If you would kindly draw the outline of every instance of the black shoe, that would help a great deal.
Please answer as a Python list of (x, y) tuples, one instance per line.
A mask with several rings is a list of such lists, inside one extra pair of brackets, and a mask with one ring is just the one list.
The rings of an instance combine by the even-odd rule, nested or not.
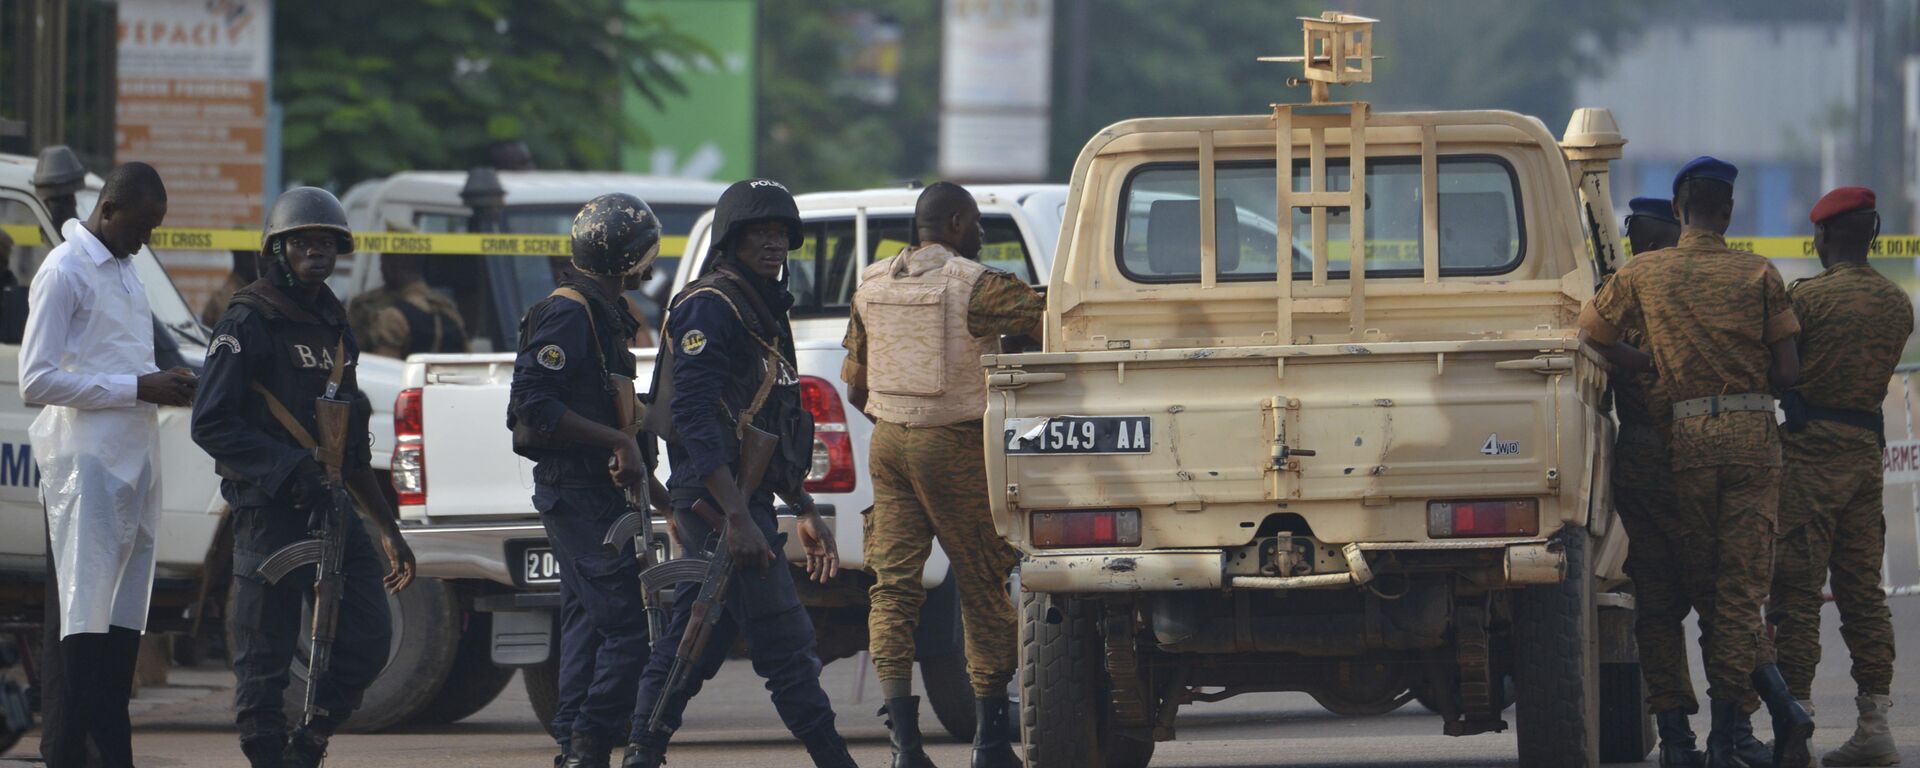
[(620, 768), (659, 768), (665, 763), (664, 756), (664, 747), (642, 742), (631, 742), (627, 747)]
[(282, 761), (284, 768), (318, 768), (326, 756), (328, 739), (326, 735), (304, 728), (298, 728), (288, 738)]
[(251, 768), (283, 768), (288, 735), (276, 732), (251, 736), (241, 740), (241, 750), (248, 760)]
[(823, 733), (803, 738), (803, 743), (814, 765), (818, 768), (860, 768), (851, 756), (844, 739), (829, 726)]
[(1761, 746), (1762, 754), (1757, 760), (1751, 749), (1741, 749), (1741, 741), (1752, 741), (1750, 724), (1738, 701), (1716, 699), (1711, 701), (1711, 729), (1708, 736), (1706, 754), (1706, 768), (1772, 768), (1771, 755)]
[(566, 759), (562, 763), (562, 768), (609, 768), (612, 747), (610, 743), (591, 734), (576, 731), (572, 734)]
[(1791, 693), (1776, 665), (1769, 663), (1756, 668), (1750, 675), (1755, 689), (1768, 708), (1774, 733), (1774, 745), (1770, 755), (1777, 768), (1808, 768), (1811, 763), (1809, 744), (1815, 725), (1811, 716)]
[(1702, 768), (1705, 764), (1705, 754), (1697, 748), (1696, 735), (1691, 728), (1688, 713), (1674, 711), (1658, 713), (1656, 719), (1660, 739), (1658, 765), (1662, 768)]
[(1006, 696), (976, 699), (977, 726), (973, 744), (972, 768), (1023, 768), (1023, 764), (1009, 743), (1009, 716), (1010, 702)]
[(923, 739), (918, 724), (918, 714), (919, 696), (905, 696), (886, 700), (880, 713), (888, 718), (886, 723), (890, 730), (893, 754), (890, 768), (935, 768), (934, 763), (924, 750)]

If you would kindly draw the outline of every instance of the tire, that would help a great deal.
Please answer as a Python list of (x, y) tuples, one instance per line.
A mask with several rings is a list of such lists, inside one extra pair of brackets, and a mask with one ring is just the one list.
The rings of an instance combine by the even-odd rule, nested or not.
[(1646, 706), (1644, 683), (1639, 663), (1602, 663), (1599, 675), (1599, 749), (1601, 763), (1638, 763), (1644, 761), (1654, 748), (1657, 734), (1653, 716)]
[(422, 725), (441, 725), (457, 722), (476, 713), (491, 703), (511, 682), (515, 668), (498, 666), (491, 659), (491, 635), (492, 613), (470, 612), (467, 617), (449, 676), (436, 695), (409, 719), (408, 723)]
[[(460, 612), (451, 587), (437, 579), (417, 578), (404, 592), (387, 597), (393, 618), (393, 633), (387, 665), (364, 693), (362, 703), (340, 730), (348, 732), (371, 733), (395, 727), (426, 707), (448, 678), (458, 649)], [(298, 718), (303, 708), (307, 679), (306, 657), (308, 652), (310, 616), (303, 616), (299, 642), (292, 665), (290, 682), (285, 691), (285, 710), (290, 718)], [(230, 623), (235, 616), (235, 594), (230, 590), (227, 615)], [(229, 625), (228, 647), (238, 648)]]
[(921, 677), (931, 709), (942, 727), (955, 741), (971, 743), (977, 728), (977, 714), (964, 653), (951, 653), (919, 660)]
[(1567, 577), (1559, 584), (1529, 586), (1516, 595), (1512, 648), (1516, 699), (1516, 737), (1521, 768), (1593, 768), (1598, 765), (1598, 638), (1594, 583), (1589, 562), (1590, 539), (1583, 527), (1573, 527), (1555, 538), (1564, 546)]
[(521, 668), (523, 686), (529, 698), (536, 719), (543, 731), (549, 731), (558, 708), (559, 690), (559, 662), (557, 646), (546, 661), (540, 664)]
[[(1027, 768), (1084, 768), (1092, 765), (1107, 768), (1145, 768), (1150, 761), (1156, 744), (1115, 735), (1111, 730), (1103, 645), (1099, 630), (1100, 606), (1092, 600), (1054, 594), (1049, 601), (1044, 595), (1029, 593), (1022, 595), (1020, 719), (1027, 751)], [(1058, 623), (1049, 622), (1048, 613), (1057, 611)]]

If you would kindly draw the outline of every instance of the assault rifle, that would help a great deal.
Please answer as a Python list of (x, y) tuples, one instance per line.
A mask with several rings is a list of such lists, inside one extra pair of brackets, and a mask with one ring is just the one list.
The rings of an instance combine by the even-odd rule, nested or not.
[[(650, 478), (644, 477), (635, 484), (623, 489), (628, 510), (614, 522), (603, 539), (603, 546), (616, 552), (637, 539), (635, 556), (643, 571), (654, 565), (652, 554), (652, 514), (649, 496)], [(618, 376), (611, 376), (615, 390), (616, 421), (623, 426), (621, 430), (634, 439), (645, 433), (646, 408), (635, 396), (633, 379)], [(646, 439), (652, 440), (650, 433)]]
[[(702, 585), (690, 610), (690, 617), (649, 722), (649, 729), (657, 733), (666, 732), (661, 719), (668, 702), (688, 688), (717, 625), (723, 620), (726, 594), (735, 569), (728, 538), (732, 534), (723, 512), (702, 499), (692, 508), (715, 532), (703, 546), (705, 556), (692, 555), (662, 563), (642, 572), (641, 585), (652, 637), (657, 641), (665, 635), (665, 610), (659, 594), (681, 582), (698, 581)], [(778, 437), (749, 425), (742, 438), (737, 483), (742, 498), (749, 497), (759, 486), (778, 443)]]
[(315, 399), (315, 419), (319, 434), (317, 442), (269, 391), (255, 382), (254, 389), (264, 397), (274, 415), (299, 443), (308, 448), (325, 470), (325, 481), (330, 502), (310, 511), (309, 526), (313, 537), (287, 545), (269, 556), (257, 569), (258, 576), (276, 584), (296, 569), (314, 564), (314, 596), (308, 680), (304, 700), (303, 725), (311, 726), (316, 720), (329, 714), (316, 706), (316, 695), (330, 671), (343, 580), (343, 563), (349, 526), (357, 525), (354, 503), (344, 483), (342, 468), (352, 402), (336, 398), (344, 364), (341, 350), (336, 350), (336, 368), (323, 396)]

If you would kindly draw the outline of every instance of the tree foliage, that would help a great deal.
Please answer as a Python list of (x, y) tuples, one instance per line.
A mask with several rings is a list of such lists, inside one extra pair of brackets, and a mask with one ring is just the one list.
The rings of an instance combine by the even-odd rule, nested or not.
[(713, 53), (656, 17), (633, 11), (624, 0), (414, 0), (398, 3), (370, 0), (278, 3), (275, 8), (274, 96), (283, 106), (284, 176), (290, 181), (345, 187), (357, 181), (402, 170), (463, 168), (475, 163), (483, 146), (500, 139), (524, 139), (542, 167), (597, 170), (615, 166), (622, 143), (645, 141), (640, 129), (620, 118), (622, 83), (630, 83), (649, 97), (681, 89), (674, 71), (711, 60)]

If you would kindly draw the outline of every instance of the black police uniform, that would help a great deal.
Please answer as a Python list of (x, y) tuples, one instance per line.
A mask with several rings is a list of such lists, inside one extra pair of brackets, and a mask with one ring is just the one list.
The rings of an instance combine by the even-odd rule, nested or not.
[[(353, 400), (343, 470), (364, 469), (370, 462), (369, 404), (354, 375), (359, 351), (339, 302), (324, 286), (310, 307), (264, 278), (239, 290), (215, 330), (193, 412), (192, 439), (216, 460), (224, 498), (232, 509), (234, 614), (228, 618), (234, 630), (233, 664), (238, 681), (234, 702), (242, 741), (287, 732), (283, 701), (303, 615), (311, 610), (313, 574), (309, 565), (272, 584), (255, 573), (264, 560), (281, 547), (310, 536), (309, 514), (297, 504), (303, 474), (322, 472), (311, 453), (283, 428), (250, 384), (259, 381), (312, 435), (317, 433), (312, 402), (324, 393), (339, 349), (344, 349), (347, 365), (337, 398)], [(329, 716), (314, 727), (325, 736), (346, 720), (388, 659), (392, 623), (382, 581), (385, 564), (363, 527), (355, 526), (348, 533), (333, 663), (315, 701)]]
[(619, 429), (609, 375), (635, 376), (635, 360), (625, 343), (639, 326), (620, 301), (589, 281), (570, 276), (561, 283), (587, 299), (592, 309), (569, 298), (553, 295), (534, 305), (522, 321), (508, 416), (516, 453), (535, 461), (533, 501), (561, 567), (560, 701), (549, 731), (565, 750), (575, 733), (589, 734), (606, 744), (616, 743), (634, 709), (637, 681), (648, 654), (647, 628), (632, 543), (615, 552), (603, 547), (605, 533), (627, 509), (623, 491), (615, 486), (608, 469), (609, 450), (565, 443), (551, 435), (567, 409), (593, 422)]
[[(782, 438), (762, 485), (747, 498), (750, 515), (772, 548), (776, 560), (761, 574), (744, 568), (736, 573), (727, 596), (725, 618), (716, 628), (688, 697), (698, 693), (700, 681), (712, 679), (737, 636), (745, 634), (755, 672), (762, 676), (785, 726), (815, 754), (844, 754), (845, 745), (834, 727), (834, 712), (819, 682), (820, 662), (814, 651), (814, 628), (796, 593), (794, 569), (783, 553), (773, 511), (774, 488), (797, 487), (804, 476), (812, 439), (812, 422), (801, 405), (793, 358), (792, 333), (785, 318), (793, 300), (783, 287), (744, 273), (729, 260), (721, 260), (712, 272), (683, 290), (669, 314), (661, 344), (672, 384), (671, 415), (676, 439), (669, 442), (670, 479), (668, 485), (681, 543), (698, 546), (714, 532), (691, 507), (706, 495), (704, 477), (738, 459), (739, 445), (734, 429), (737, 417), (749, 409), (767, 374), (776, 378), (752, 424)], [(631, 741), (665, 751), (665, 739), (646, 728), (688, 621), (697, 583), (681, 586), (666, 634), (657, 644), (643, 676)], [(669, 701), (661, 719), (669, 730), (678, 729), (687, 699)], [(766, 344), (777, 347), (779, 355), (768, 355)]]

